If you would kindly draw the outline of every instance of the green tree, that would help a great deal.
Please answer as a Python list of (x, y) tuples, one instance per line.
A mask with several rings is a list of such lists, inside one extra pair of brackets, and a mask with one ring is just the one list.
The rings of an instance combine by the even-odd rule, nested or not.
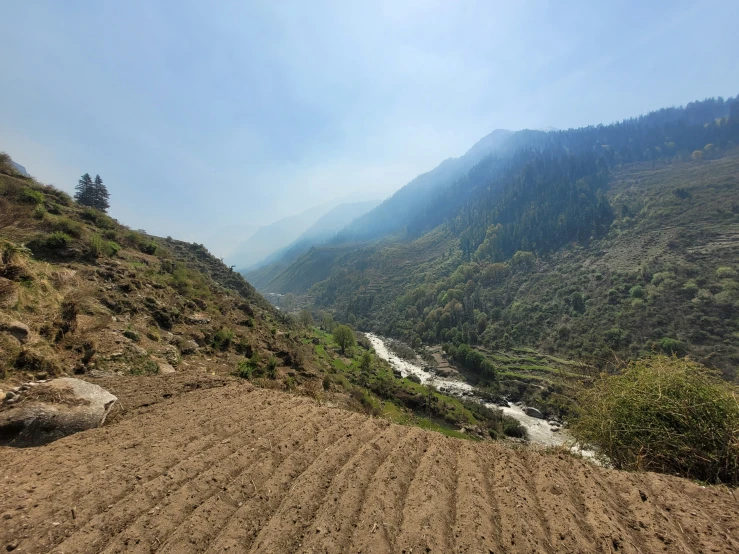
[(346, 349), (352, 347), (356, 342), (354, 332), (350, 326), (346, 325), (338, 325), (333, 331), (333, 335), (341, 350), (342, 354), (346, 354)]
[(312, 326), (314, 322), (312, 316), (310, 312), (306, 307), (300, 311), (298, 318), (300, 322), (303, 326), (308, 327)]
[(75, 188), (76, 192), (74, 197), (77, 202), (82, 205), (94, 208), (104, 213), (109, 209), (109, 193), (100, 176), (98, 174), (93, 181), (89, 174), (85, 173), (80, 179), (77, 186)]
[(322, 326), (323, 330), (328, 331), (326, 332), (332, 333), (335, 327), (335, 323), (333, 317), (330, 313), (323, 314), (322, 322)]
[(75, 191), (74, 199), (80, 204), (86, 206), (95, 207), (94, 202), (94, 184), (89, 174), (85, 173), (79, 180), (77, 186), (75, 187), (76, 193)]
[(105, 213), (109, 208), (109, 193), (100, 176), (96, 175), (93, 185), (94, 201), (93, 207)]
[(368, 351), (364, 351), (361, 358), (360, 363), (360, 367), (361, 371), (366, 372), (370, 370), (373, 360), (372, 354)]

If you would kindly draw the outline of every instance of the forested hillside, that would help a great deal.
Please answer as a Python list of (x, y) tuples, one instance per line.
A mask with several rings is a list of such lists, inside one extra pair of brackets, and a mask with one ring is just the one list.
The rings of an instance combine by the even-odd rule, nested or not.
[(317, 310), (330, 310), (337, 317), (420, 344), (476, 345), (489, 351), (519, 345), (591, 360), (610, 361), (615, 354), (632, 358), (652, 350), (692, 354), (732, 376), (739, 358), (735, 344), (739, 298), (736, 278), (739, 237), (739, 101), (711, 99), (613, 124), (551, 133), (523, 131), (508, 138), (524, 146), (511, 155), (493, 155), (484, 159), (454, 183), (416, 205), (403, 230), (354, 250), (346, 246), (316, 249), (299, 259), (273, 281), (281, 292), (305, 293)]

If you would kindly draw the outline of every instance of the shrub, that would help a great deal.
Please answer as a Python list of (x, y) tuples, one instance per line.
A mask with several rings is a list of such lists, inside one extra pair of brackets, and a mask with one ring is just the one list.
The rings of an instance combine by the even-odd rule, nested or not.
[(719, 267), (716, 271), (717, 277), (720, 279), (732, 279), (737, 277), (737, 271), (732, 268), (728, 267)]
[(89, 242), (90, 254), (95, 258), (102, 257), (100, 256), (111, 257), (117, 255), (121, 248), (118, 244), (112, 241), (106, 241), (99, 235), (95, 234), (90, 237)]
[(82, 211), (81, 217), (86, 220), (91, 222), (98, 227), (102, 229), (106, 229), (110, 230), (115, 228), (115, 222), (110, 216), (96, 209), (88, 207)]
[(570, 428), (580, 443), (593, 445), (618, 469), (656, 471), (714, 483), (739, 484), (739, 404), (735, 387), (717, 378), (715, 373), (692, 361), (658, 355), (632, 363), (619, 374), (602, 378), (591, 388), (581, 392), (575, 420)]
[(254, 353), (250, 359), (242, 361), (238, 364), (236, 374), (243, 379), (250, 379), (253, 377), (258, 377), (264, 374), (264, 370), (260, 366), (260, 358), (258, 353)]
[(44, 243), (48, 248), (53, 249), (59, 249), (66, 248), (73, 241), (72, 237), (65, 233), (60, 231), (54, 231), (45, 239)]
[(682, 342), (676, 339), (666, 337), (659, 340), (659, 347), (661, 351), (669, 355), (682, 355), (686, 352), (685, 346)]
[(144, 253), (152, 255), (156, 254), (158, 247), (156, 243), (150, 240), (147, 236), (142, 233), (134, 231), (130, 231), (125, 235), (125, 239), (128, 244), (133, 247)]
[(510, 416), (503, 416), (503, 432), (506, 436), (510, 437), (523, 439), (527, 438), (527, 433), (526, 429), (519, 421), (514, 418)]
[(228, 328), (221, 328), (214, 336), (212, 343), (213, 348), (217, 350), (227, 350), (233, 341), (234, 337), (234, 331)]
[(276, 375), (276, 370), (278, 363), (276, 356), (270, 356), (268, 361), (267, 372), (267, 376), (271, 379), (275, 379), (277, 374)]
[(51, 222), (52, 231), (59, 231), (76, 238), (80, 238), (84, 230), (83, 225), (79, 222), (66, 217), (56, 217)]
[(45, 201), (45, 195), (41, 192), (28, 187), (23, 187), (20, 192), (20, 201), (33, 204), (43, 204)]
[(640, 285), (635, 285), (630, 289), (629, 293), (632, 298), (635, 298), (640, 299), (644, 298), (645, 294), (643, 287)]
[(39, 220), (43, 220), (47, 213), (46, 209), (43, 204), (39, 203), (35, 207), (33, 211), (33, 216), (34, 218)]

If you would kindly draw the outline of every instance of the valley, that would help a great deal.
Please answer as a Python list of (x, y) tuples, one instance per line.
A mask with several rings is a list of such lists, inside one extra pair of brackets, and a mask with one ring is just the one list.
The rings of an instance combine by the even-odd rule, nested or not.
[[(0, 474), (0, 546), (11, 552), (522, 552), (738, 552), (739, 410), (737, 396), (739, 353), (739, 100), (719, 97), (612, 124), (561, 131), (494, 131), (458, 158), (450, 158), (382, 202), (358, 202), (302, 212), (299, 233), (267, 226), (243, 241), (245, 272), (215, 256), (203, 245), (131, 229), (107, 214), (108, 189), (85, 173), (75, 198), (18, 170), (6, 154), (0, 158)], [(20, 440), (38, 421), (52, 428), (61, 409), (89, 407), (91, 401), (52, 391), (61, 376), (105, 393), (105, 413), (83, 428), (66, 428), (37, 443)]]

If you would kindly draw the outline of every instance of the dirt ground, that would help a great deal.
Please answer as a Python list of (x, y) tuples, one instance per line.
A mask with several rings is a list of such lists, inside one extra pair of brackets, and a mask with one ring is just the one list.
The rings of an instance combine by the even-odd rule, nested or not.
[(602, 469), (563, 453), (514, 449), (503, 445), (459, 440), (338, 409), (318, 406), (312, 399), (254, 388), (248, 383), (203, 375), (97, 380), (120, 398), (121, 408), (105, 427), (71, 436), (43, 447), (30, 449), (0, 448), (0, 548), (21, 552), (54, 553), (328, 552), (399, 553), (455, 552), (488, 553), (576, 552), (580, 553), (739, 552), (739, 503), (729, 490), (655, 474), (634, 474)]

